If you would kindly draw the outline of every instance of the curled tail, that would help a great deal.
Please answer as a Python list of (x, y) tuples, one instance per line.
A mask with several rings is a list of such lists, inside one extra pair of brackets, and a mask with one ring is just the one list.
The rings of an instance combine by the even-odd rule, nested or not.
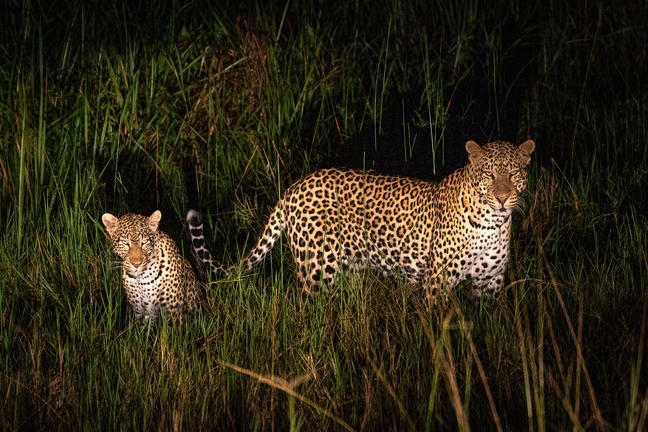
[(207, 266), (213, 274), (218, 274), (225, 273), (225, 267), (218, 261), (214, 260), (209, 250), (207, 249), (204, 236), (202, 219), (201, 214), (197, 211), (192, 209), (187, 212), (186, 219), (188, 225), (193, 249), (195, 253), (205, 266)]
[(254, 247), (246, 256), (244, 260), (244, 264), (247, 269), (251, 269), (255, 265), (264, 260), (265, 257), (269, 251), (273, 248), (276, 241), (279, 237), (285, 225), (284, 221), (282, 205), (280, 201), (273, 210), (270, 216), (262, 234), (258, 239)]

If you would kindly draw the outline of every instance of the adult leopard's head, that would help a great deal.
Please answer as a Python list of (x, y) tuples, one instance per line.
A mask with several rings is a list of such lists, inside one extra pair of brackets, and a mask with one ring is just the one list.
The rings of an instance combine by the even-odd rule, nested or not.
[(101, 218), (111, 238), (114, 252), (121, 257), (127, 270), (132, 273), (137, 273), (147, 268), (148, 264), (154, 256), (157, 237), (157, 231), (159, 222), (161, 218), (161, 212), (157, 210), (148, 217), (136, 214), (128, 214), (118, 218), (109, 213), (105, 213)]
[(534, 140), (528, 140), (516, 147), (512, 143), (505, 141), (496, 141), (487, 144), (481, 148), (476, 142), (471, 140), (466, 143), (465, 147), (470, 160), (469, 167), (469, 177), (472, 186), (495, 212), (510, 212), (518, 204), (518, 194), (527, 188), (527, 173), (526, 168), (531, 159), (531, 155), (535, 148)]

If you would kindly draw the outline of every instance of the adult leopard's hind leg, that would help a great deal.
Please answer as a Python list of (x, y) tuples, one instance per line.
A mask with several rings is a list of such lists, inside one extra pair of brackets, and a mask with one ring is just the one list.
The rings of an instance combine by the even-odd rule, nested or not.
[[(297, 268), (298, 278), (304, 291), (308, 293), (312, 293), (320, 291), (320, 289), (328, 290), (334, 285), (340, 269), (336, 253), (337, 243), (334, 239), (325, 237), (323, 231), (317, 230), (315, 232), (307, 234), (302, 232), (297, 234), (297, 239), (291, 239), (291, 248)], [(300, 239), (300, 235), (306, 237)]]
[(327, 262), (319, 260), (312, 260), (305, 265), (305, 271), (301, 280), (304, 290), (310, 293), (320, 291), (320, 289), (329, 290), (335, 285), (339, 271), (339, 265), (337, 261), (333, 261)]

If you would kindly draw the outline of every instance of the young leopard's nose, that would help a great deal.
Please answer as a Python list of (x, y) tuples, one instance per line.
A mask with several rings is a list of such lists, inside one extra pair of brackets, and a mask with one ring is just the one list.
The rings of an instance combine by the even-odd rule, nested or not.
[(142, 264), (143, 260), (143, 253), (142, 249), (140, 245), (136, 243), (132, 243), (129, 250), (128, 255), (128, 260), (133, 267), (138, 267)]

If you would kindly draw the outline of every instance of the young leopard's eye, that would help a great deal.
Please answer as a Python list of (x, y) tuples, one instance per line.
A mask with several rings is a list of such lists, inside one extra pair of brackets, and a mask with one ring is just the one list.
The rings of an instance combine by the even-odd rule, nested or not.
[(490, 172), (484, 172), (483, 174), (484, 178), (490, 179), (494, 179), (495, 176), (494, 173)]
[(150, 243), (150, 240), (148, 239), (143, 239), (142, 242), (142, 246), (144, 246)]
[(518, 169), (511, 171), (510, 174), (511, 177), (518, 175), (520, 172), (520, 170)]
[(121, 242), (120, 243), (125, 246), (129, 246), (129, 241), (127, 239), (123, 239), (119, 241)]

